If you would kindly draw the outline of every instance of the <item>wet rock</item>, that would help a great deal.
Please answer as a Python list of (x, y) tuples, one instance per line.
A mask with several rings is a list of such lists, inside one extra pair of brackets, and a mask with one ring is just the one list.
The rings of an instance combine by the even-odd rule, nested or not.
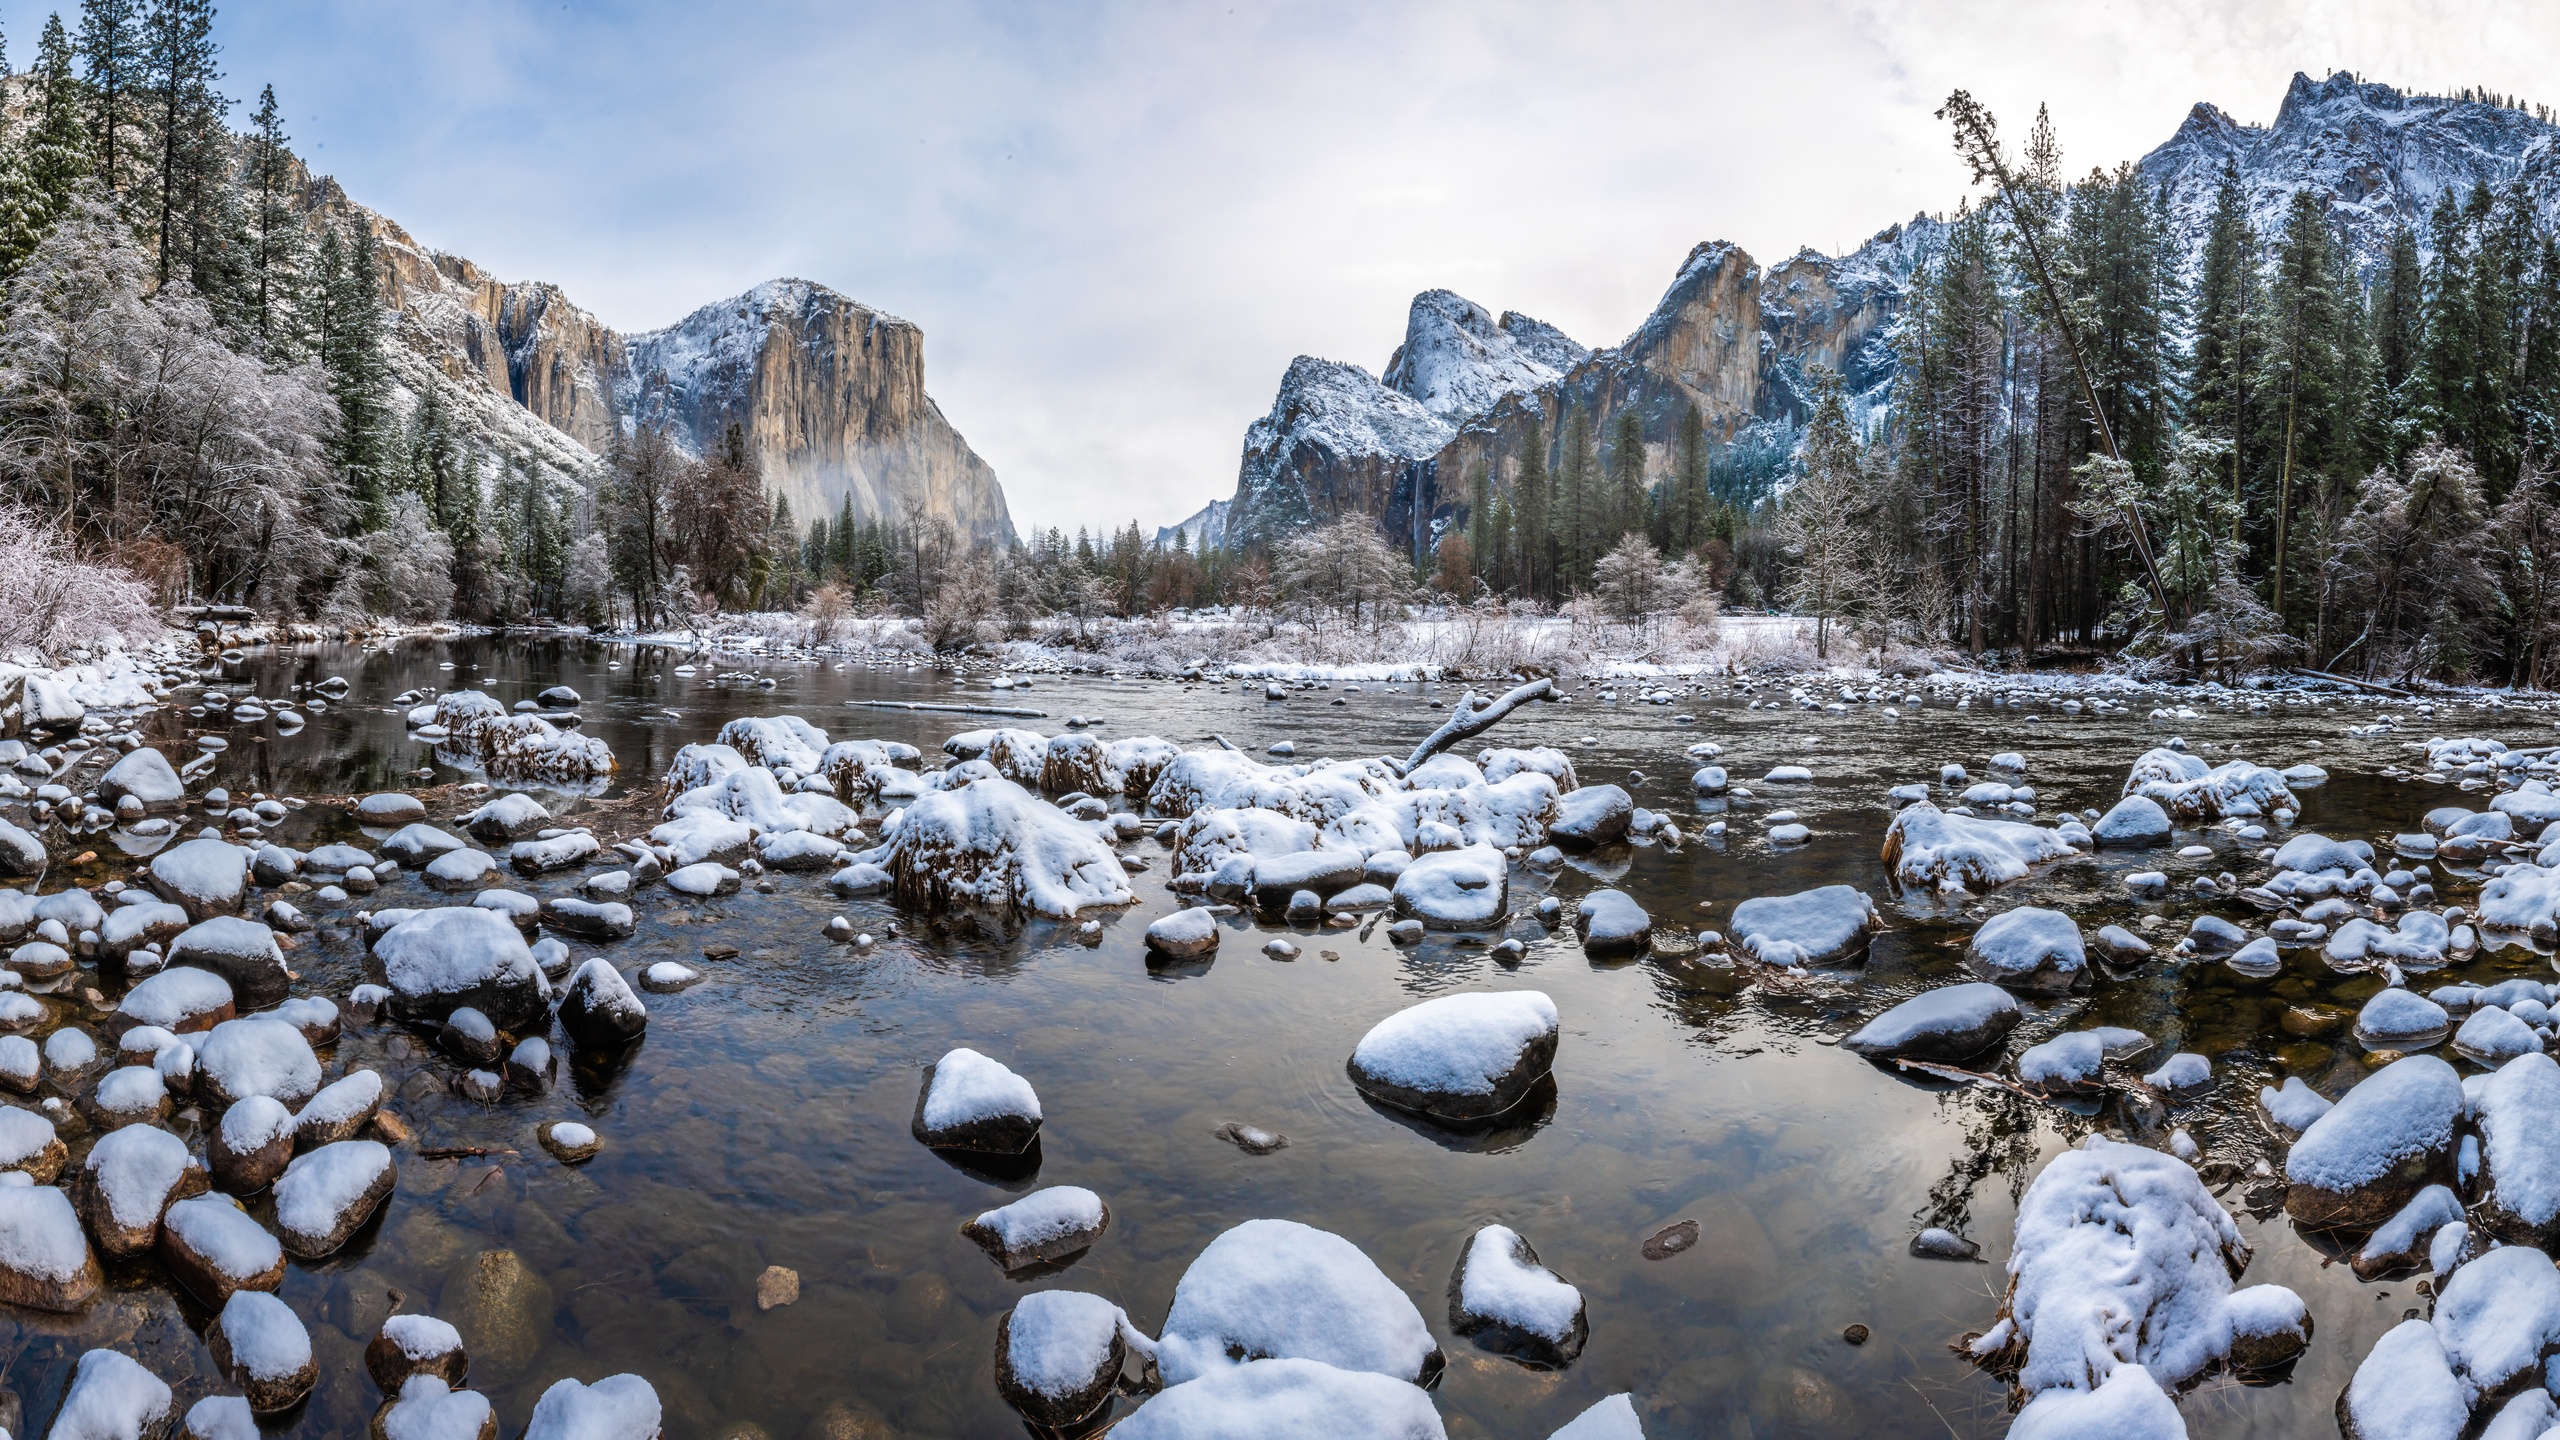
[(1453, 930), (1480, 929), (1493, 925), (1508, 913), (1508, 858), (1487, 843), (1418, 856), (1397, 877), (1393, 891), (1399, 913), (1422, 922), (1426, 928)]
[(1651, 916), (1631, 897), (1613, 888), (1587, 893), (1576, 910), (1576, 928), (1587, 954), (1598, 958), (1642, 953), (1651, 946), (1653, 927)]
[(1560, 1030), (1557, 1009), (1547, 996), (1534, 990), (1449, 995), (1408, 1007), (1374, 1026), (1357, 1045), (1346, 1066), (1357, 1089), (1379, 1102), (1434, 1119), (1457, 1123), (1483, 1122), (1513, 1109), (1552, 1068)]
[(360, 1068), (321, 1089), (294, 1118), (294, 1144), (298, 1149), (309, 1150), (357, 1137), (378, 1114), (384, 1095), (383, 1081), (377, 1072)]
[(210, 1195), (177, 1200), (164, 1214), (156, 1249), (173, 1276), (202, 1302), (219, 1307), (239, 1290), (272, 1292), (280, 1286), (286, 1260), (280, 1243), (228, 1197)]
[(52, 1122), (34, 1111), (12, 1107), (0, 1107), (0, 1171), (23, 1173), (38, 1185), (50, 1184), (59, 1174), (67, 1158), (67, 1146), (58, 1136)]
[(622, 1373), (585, 1385), (573, 1379), (562, 1379), (547, 1389), (537, 1402), (522, 1440), (657, 1440), (661, 1432), (661, 1405), (655, 1390), (640, 1376)]
[(492, 845), (504, 844), (533, 834), (550, 824), (553, 818), (548, 810), (530, 796), (519, 793), (507, 793), (496, 797), (460, 818), (460, 823), (472, 837)]
[(1000, 1323), (994, 1364), (998, 1392), (1033, 1426), (1072, 1427), (1101, 1411), (1109, 1403), (1126, 1356), (1125, 1334), (1134, 1330), (1119, 1307), (1100, 1297), (1076, 1291), (1052, 1290), (1027, 1295)]
[(544, 1148), (564, 1164), (580, 1164), (593, 1158), (600, 1150), (600, 1138), (592, 1128), (580, 1122), (558, 1121), (544, 1123), (537, 1131), (537, 1138)]
[(469, 1359), (461, 1335), (453, 1325), (429, 1315), (398, 1314), (386, 1318), (365, 1349), (365, 1364), (376, 1385), (387, 1395), (398, 1395), (413, 1375), (430, 1375), (452, 1389), (464, 1385)]
[(498, 1434), (494, 1409), (485, 1396), (473, 1391), (452, 1389), (441, 1377), (431, 1374), (418, 1374), (404, 1381), (397, 1395), (375, 1415), (371, 1429), (372, 1440), (411, 1440), (415, 1437), (430, 1437), (434, 1440), (495, 1440)]
[(1176, 959), (1188, 959), (1213, 952), (1220, 941), (1215, 912), (1205, 907), (1191, 907), (1162, 917), (1150, 924), (1145, 935), (1146, 946), (1153, 953)]
[(158, 1241), (163, 1213), (176, 1201), (203, 1192), (208, 1184), (205, 1173), (176, 1135), (152, 1126), (128, 1126), (99, 1138), (82, 1164), (75, 1190), (75, 1201), (104, 1255), (114, 1259), (128, 1258), (150, 1249)]
[(2370, 1229), (2398, 1210), (2427, 1185), (2449, 1179), (2458, 1119), (2465, 1111), (2462, 1085), (2451, 1066), (2433, 1056), (2405, 1056), (2373, 1072), (2305, 1130), (2286, 1158), (2287, 1208), (2297, 1224), (2310, 1228)]
[(1871, 933), (1883, 925), (1873, 901), (1865, 893), (1846, 885), (1830, 885), (1786, 896), (1748, 898), (1735, 907), (1729, 926), (1736, 943), (1763, 963), (1786, 966), (1827, 964), (1862, 952)]
[(2091, 827), (2091, 836), (2100, 848), (2146, 848), (2168, 844), (2172, 831), (2170, 815), (2158, 802), (2144, 794), (2126, 795)]
[[(508, 919), (490, 910), (469, 906), (449, 906), (416, 912), (382, 934), (373, 947), (393, 996), (390, 1009), (395, 1018), (410, 1022), (437, 1021), (461, 1005), (478, 1009), (496, 1025), (514, 1030), (538, 1021), (544, 1010), (540, 973), (524, 937)], [(546, 904), (546, 919), (551, 905), (580, 903), (557, 899)]]
[(1229, 1122), (1222, 1125), (1214, 1132), (1217, 1136), (1250, 1154), (1267, 1155), (1287, 1146), (1288, 1141), (1285, 1135), (1257, 1126), (1241, 1122)]
[(2142, 1076), (2143, 1082), (2173, 1099), (2187, 1099), (2211, 1089), (2212, 1077), (2210, 1061), (2204, 1056), (2190, 1051), (2172, 1054), (2160, 1067)]
[(1944, 1228), (1928, 1226), (1913, 1236), (1908, 1250), (1914, 1257), (1962, 1262), (1979, 1261), (1981, 1246)]
[(1038, 1190), (1006, 1206), (981, 1213), (960, 1230), (1008, 1271), (1074, 1256), (1091, 1247), (1109, 1227), (1110, 1211), (1097, 1194), (1079, 1186), (1054, 1186)]
[(2442, 1041), (2451, 1030), (2451, 1018), (2442, 1006), (2407, 989), (2395, 987), (2376, 992), (2361, 1009), (2356, 1019), (2356, 1038), (2369, 1049), (2420, 1050)]
[(1507, 1226), (1488, 1225), (1477, 1230), (1464, 1249), (1449, 1286), (1450, 1325), (1455, 1334), (1472, 1337), (1480, 1347), (1509, 1355), (1535, 1368), (1561, 1368), (1578, 1357), (1588, 1337), (1588, 1325), (1581, 1293), (1542, 1265), (1528, 1241)]
[(760, 1313), (797, 1303), (801, 1293), (801, 1280), (797, 1271), (778, 1265), (770, 1265), (758, 1275), (756, 1283), (756, 1304)]
[(2024, 1018), (2016, 1000), (2005, 988), (1986, 982), (1970, 982), (1930, 990), (1892, 1007), (1841, 1042), (1842, 1048), (1864, 1056), (1956, 1061), (1978, 1054), (2004, 1038)]
[(315, 1259), (334, 1253), (370, 1218), (395, 1187), (397, 1173), (389, 1150), (376, 1140), (348, 1140), (320, 1147), (294, 1159), (275, 1183), (275, 1214), (285, 1248), (299, 1258)]
[(270, 887), (280, 886), (298, 877), (300, 865), (298, 855), (288, 848), (270, 843), (259, 846), (251, 857), (250, 866), (252, 878), (260, 885)]
[(629, 1043), (645, 1032), (648, 1011), (617, 970), (601, 958), (590, 958), (575, 971), (564, 990), (558, 1012), (561, 1026), (574, 1044), (586, 1049), (607, 1049)]
[(308, 1332), (289, 1307), (270, 1293), (243, 1289), (230, 1296), (205, 1335), (214, 1362), (242, 1393), (254, 1413), (275, 1414), (288, 1410), (308, 1396), (319, 1377)]
[(503, 1050), (501, 1037), (489, 1017), (473, 1007), (461, 1006), (448, 1013), (437, 1034), (437, 1044), (447, 1053), (471, 1065), (486, 1065), (496, 1062)]
[(2480, 1143), (2479, 1225), (2510, 1245), (2529, 1245), (2549, 1251), (2560, 1238), (2560, 1123), (2560, 1063), (2537, 1051), (2506, 1062), (2476, 1089), (2475, 1107)]
[(441, 1307), (465, 1339), (485, 1381), (508, 1381), (524, 1373), (551, 1338), (554, 1298), (549, 1286), (512, 1249), (481, 1250), (468, 1268), (447, 1285)]
[(1039, 1099), (1029, 1083), (1004, 1065), (966, 1047), (953, 1049), (927, 1068), (911, 1127), (916, 1138), (929, 1147), (1006, 1155), (1021, 1154), (1036, 1140), (1043, 1117)]

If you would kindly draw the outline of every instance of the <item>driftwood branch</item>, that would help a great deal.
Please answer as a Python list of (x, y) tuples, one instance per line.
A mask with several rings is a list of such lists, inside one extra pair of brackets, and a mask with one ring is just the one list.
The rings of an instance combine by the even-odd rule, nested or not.
[(1553, 695), (1552, 679), (1542, 678), (1517, 687), (1479, 710), (1476, 695), (1471, 690), (1462, 696), (1448, 721), (1417, 747), (1399, 768), (1408, 774), (1434, 755), (1461, 741), (1486, 731), (1522, 704), (1534, 699), (1551, 699)]
[(2412, 698), (2407, 691), (2386, 685), (2302, 666), (2287, 667), (2292, 674), (2343, 684), (2355, 688), (2400, 698)]

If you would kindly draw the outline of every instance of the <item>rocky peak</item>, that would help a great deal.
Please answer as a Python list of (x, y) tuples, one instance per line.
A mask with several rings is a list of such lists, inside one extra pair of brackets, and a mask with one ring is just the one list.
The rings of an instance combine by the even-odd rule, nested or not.
[(1239, 481), (1228, 517), (1229, 538), (1260, 542), (1351, 512), (1385, 516), (1398, 486), (1410, 482), (1412, 468), (1436, 455), (1457, 431), (1409, 396), (1385, 386), (1359, 366), (1301, 354), (1290, 363), (1271, 410), (1247, 429)]
[(1231, 502), (1222, 498), (1211, 501), (1199, 511), (1173, 526), (1159, 527), (1154, 538), (1157, 549), (1172, 549), (1178, 535), (1186, 548), (1195, 553), (1222, 548), (1225, 542), (1226, 524)]
[(1552, 381), (1590, 353), (1560, 330), (1528, 316), (1508, 311), (1497, 320), (1483, 307), (1443, 288), (1417, 294), (1410, 308), (1405, 341), (1395, 352), (1382, 378), (1384, 385), (1409, 397), (1453, 424), (1487, 411), (1504, 395), (1523, 392)]

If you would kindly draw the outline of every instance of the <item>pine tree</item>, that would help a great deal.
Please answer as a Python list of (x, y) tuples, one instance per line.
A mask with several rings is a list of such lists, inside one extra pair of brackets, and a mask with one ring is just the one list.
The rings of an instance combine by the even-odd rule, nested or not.
[[(43, 205), (31, 175), (22, 133), (12, 133), (0, 120), (0, 279), (12, 274), (34, 253), (44, 228)], [(4, 46), (0, 46), (0, 77), (8, 74)]]
[(83, 114), (84, 88), (74, 72), (75, 58), (59, 14), (50, 15), (40, 38), (36, 64), (32, 73), (26, 148), (29, 173), (42, 205), (40, 228), (47, 228), (66, 211), (77, 185), (91, 174), (91, 148)]
[(323, 230), (318, 263), (318, 357), (331, 395), (339, 410), (339, 423), (328, 444), (328, 460), (354, 503), (358, 527), (370, 533), (384, 525), (390, 496), (396, 439), (390, 410), (392, 381), (383, 349), (384, 324), (379, 285), (379, 255), (371, 230), (359, 223), (351, 243), (334, 227)]
[(1581, 407), (1571, 407), (1566, 411), (1559, 468), (1558, 498), (1553, 522), (1561, 543), (1557, 580), (1559, 594), (1577, 591), (1588, 581), (1589, 566), (1606, 547), (1597, 543), (1604, 526), (1605, 504), (1599, 490), (1601, 481), (1590, 414)]
[(2245, 507), (2241, 440), (2254, 426), (2255, 338), (2262, 295), (2257, 242), (2235, 166), (2226, 161), (2208, 228), (2191, 309), (2194, 331), (2187, 409), (2189, 423), (2230, 439), (2229, 456), (2233, 525), (2242, 526)]
[(2386, 462), (2396, 467), (2417, 444), (2416, 421), (2424, 360), (2425, 286), (2416, 231), (2405, 223), (2395, 227), (2388, 244), (2387, 256), (2372, 293), (2368, 325), (2373, 343), (2374, 365), (2368, 415), (2372, 428), (2371, 443), (2385, 452)]
[(2470, 273), (2472, 235), (2463, 209), (2448, 192), (2429, 218), (2429, 238), (2433, 254), (2424, 278), (2424, 343), (2416, 420), (2422, 429), (2456, 441), (2471, 430), (2476, 356), (2470, 351), (2472, 328), (2468, 311), (2472, 288)]
[(1609, 522), (1602, 535), (1595, 537), (1593, 552), (1595, 556), (1611, 549), (1619, 537), (1629, 532), (1647, 532), (1651, 518), (1644, 472), (1646, 458), (1641, 417), (1632, 405), (1622, 409), (1614, 422), (1609, 464), (1610, 479)]
[(307, 262), (304, 232), (289, 195), (291, 157), (272, 86), (264, 87), (253, 119), (247, 159), (253, 238), (249, 256), (251, 329), (260, 353), (273, 365), (286, 365), (299, 361), (306, 347), (300, 300)]
[(144, 82), (157, 151), (149, 178), (150, 226), (155, 236), (158, 279), (165, 285), (173, 276), (184, 278), (221, 313), (231, 277), (225, 243), (235, 218), (224, 211), (231, 202), (228, 139), (222, 122), (223, 99), (214, 89), (218, 48), (211, 38), (211, 0), (153, 0), (142, 21)]
[(2299, 190), (2290, 203), (2285, 228), (2276, 243), (2259, 330), (2255, 387), (2262, 396), (2258, 449), (2273, 465), (2274, 532), (2268, 602), (2281, 620), (2287, 606), (2287, 568), (2297, 471), (2303, 468), (2321, 469), (2341, 439), (2334, 423), (2342, 400), (2344, 297), (2337, 288), (2341, 272), (2334, 255), (2323, 199)]
[(1693, 403), (1682, 414), (1676, 442), (1678, 456), (1672, 491), (1676, 503), (1666, 506), (1668, 539), (1662, 548), (1669, 554), (1680, 555), (1689, 553), (1706, 540), (1704, 529), (1708, 508), (1708, 460), (1702, 415)]
[(142, 115), (144, 46), (138, 0), (82, 0), (79, 48), (88, 103), (87, 124), (94, 172), (111, 197), (122, 198), (133, 183), (134, 171), (141, 161), (126, 141)]
[(1533, 595), (1549, 594), (1554, 577), (1553, 506), (1543, 427), (1534, 413), (1526, 422), (1519, 465), (1514, 481), (1515, 515), (1513, 528), (1518, 551), (1518, 570), (1522, 589)]

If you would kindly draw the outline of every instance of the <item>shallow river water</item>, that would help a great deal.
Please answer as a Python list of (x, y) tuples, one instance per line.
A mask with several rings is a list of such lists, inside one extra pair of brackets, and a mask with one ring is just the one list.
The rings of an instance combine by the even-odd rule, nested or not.
[[(2019, 750), (2045, 816), (2112, 803), (2135, 756), (2176, 733), (2212, 757), (2327, 766), (2296, 827), (2386, 845), (2447, 791), (2378, 774), (2433, 730), (2545, 743), (2548, 714), (2462, 710), (2365, 740), (2344, 733), (2378, 712), (2344, 696), (2211, 705), (2180, 721), (1948, 702), (1756, 709), (1728, 690), (1658, 706), (1600, 701), (1595, 686), (1568, 705), (1526, 707), (1479, 744), (1553, 744), (1690, 829), (1685, 847), (1617, 846), (1545, 880), (1515, 867), (1516, 969), (1449, 935), (1400, 951), (1377, 931), (1301, 931), (1294, 961), (1260, 952), (1275, 927), (1235, 916), (1213, 963), (1150, 973), (1141, 932), (1174, 907), (1161, 846), (1095, 947), (1045, 922), (1012, 933), (914, 918), (867, 955), (822, 938), (831, 914), (883, 934), (894, 910), (832, 895), (821, 872), (705, 902), (644, 891), (638, 935), (601, 949), (622, 970), (684, 958), (709, 976), (684, 993), (650, 996), (646, 1039), (609, 1065), (568, 1065), (553, 1090), (480, 1105), (452, 1090), (458, 1067), (390, 1024), (348, 1027), (327, 1068), (377, 1067), (410, 1129), (394, 1197), (346, 1250), (290, 1269), (280, 1294), (312, 1328), (322, 1380), (283, 1433), (358, 1435), (379, 1403), (360, 1351), (390, 1309), (432, 1311), (462, 1327), (477, 1387), (512, 1435), (552, 1380), (636, 1371), (657, 1386), (672, 1436), (988, 1436), (1021, 1432), (991, 1378), (998, 1320), (1031, 1288), (1097, 1291), (1154, 1333), (1185, 1267), (1217, 1233), (1254, 1216), (1292, 1217), (1350, 1238), (1413, 1297), (1450, 1359), (1435, 1396), (1452, 1436), (1542, 1437), (1605, 1394), (1630, 1391), (1650, 1436), (1990, 1436), (2008, 1426), (2004, 1389), (1947, 1348), (1994, 1319), (2016, 1196), (2048, 1157), (2095, 1128), (2165, 1144), (2166, 1125), (1897, 1073), (1824, 1043), (1912, 992), (1962, 976), (1961, 941), (1981, 915), (2026, 902), (2068, 909), (2086, 930), (2161, 914), (2164, 952), (2197, 903), (2135, 904), (2119, 883), (2129, 870), (2263, 875), (2252, 845), (2211, 829), (2211, 861), (2134, 851), (2060, 862), (1962, 912), (1891, 893), (1878, 854), (1888, 787)], [(937, 746), (959, 729), (1101, 717), (1104, 735), (1297, 743), (1299, 759), (1402, 753), (1438, 724), (1459, 687), (1381, 684), (1293, 692), (1074, 676), (1004, 692), (927, 667), (708, 658), (576, 639), (259, 650), (222, 678), (273, 698), (340, 674), (355, 688), (296, 735), (236, 725), (214, 784), (313, 800), (275, 834), (288, 845), (367, 840), (327, 798), (394, 788), (426, 794), (438, 825), (472, 804), (388, 702), (409, 687), (484, 688), (508, 705), (565, 682), (622, 767), (602, 798), (540, 797), (610, 841), (645, 829), (668, 758), (738, 714), (799, 714), (831, 734)], [(2286, 1005), (2355, 1006), (2377, 986), (2292, 950), (2274, 981), (2164, 959), (2063, 1002), (2038, 1005), (2010, 1049), (2089, 1023), (2125, 1024), (2214, 1061), (2214, 1090), (2169, 1117), (2238, 1170), (2283, 1158), (2252, 1111), (2257, 1087), (2296, 1073), (2334, 1097), (2364, 1071), (2352, 1038), (2295, 1038), (2277, 1023)], [(1564, 1019), (1550, 1109), (1489, 1135), (1450, 1136), (1370, 1105), (1351, 1088), (1343, 1061), (1366, 1028), (1420, 997), (1528, 986), (1551, 994)], [(1526, 915), (1540, 892), (1622, 886), (1668, 931), (1717, 927), (1741, 899), (1838, 882), (1874, 893), (1890, 923), (1859, 968), (1753, 983), (1734, 969), (1671, 956), (1600, 965)], [(2407, 1279), (2361, 1284), (2260, 1192), (2248, 1276), (2299, 1290), (2318, 1325), (2309, 1353), (2277, 1384), (2210, 1381), (2182, 1406), (2197, 1436), (2334, 1436), (2336, 1396), (2375, 1337), (2423, 1301)], [(68, 1320), (7, 1313), (8, 1385), (40, 1434), (82, 1349), (127, 1348), (192, 1399), (219, 1386), (199, 1336), (208, 1316), (148, 1259), (110, 1270), (113, 1294)], [(1450, 1335), (1446, 1291), (1463, 1240), (1487, 1221), (1514, 1226), (1588, 1301), (1590, 1342), (1568, 1369), (1536, 1372)], [(962, 1043), (998, 1058), (1036, 1085), (1047, 1116), (1035, 1175), (973, 1173), (909, 1135), (921, 1066)], [(1052, 1273), (1009, 1279), (958, 1231), (971, 1216), (1042, 1184), (1098, 1191), (1114, 1219), (1094, 1249)], [(353, 911), (435, 901), (406, 874), (323, 921), (289, 956), (306, 991), (340, 998), (369, 975)], [(1756, 799), (1693, 801), (1685, 747), (1707, 740)], [(573, 1169), (534, 1143), (537, 1124), (575, 1117), (602, 1134), (602, 1155)], [(1014, 720), (847, 706), (862, 699), (1037, 707), (1049, 718)], [(1981, 1265), (1912, 1258), (1908, 1237), (1938, 1223), (1981, 1243)], [(44, 887), (132, 877), (132, 860), (101, 844), (105, 858), (56, 866)], [(2513, 949), (2460, 965), (2448, 976), (2548, 975), (2546, 957)], [(1784, 805), (1813, 827), (1808, 845), (1773, 851), (1757, 817)], [(1284, 1132), (1287, 1148), (1256, 1157), (1215, 1133), (1235, 1120)], [(181, 758), (204, 727), (173, 708), (144, 728)], [(797, 1302), (760, 1311), (756, 1277), (777, 1264), (799, 1274)], [(1649, 1261), (1645, 1240), (1681, 1219), (1699, 1226), (1694, 1248)], [(1780, 762), (1811, 766), (1811, 786), (1748, 780)], [(2467, 901), (2471, 885), (2439, 876), (2444, 902)], [(566, 893), (576, 871), (518, 887)]]

